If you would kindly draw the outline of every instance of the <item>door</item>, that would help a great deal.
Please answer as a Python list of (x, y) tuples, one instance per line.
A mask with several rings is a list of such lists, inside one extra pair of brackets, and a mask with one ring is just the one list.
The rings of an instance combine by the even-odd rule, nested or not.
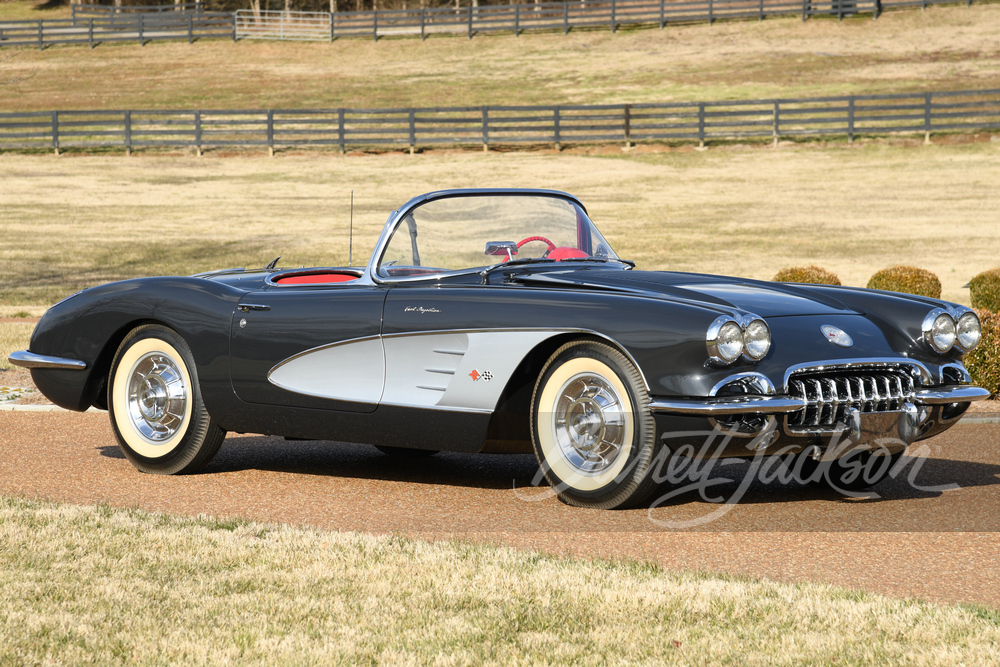
[(360, 412), (374, 412), (383, 391), (385, 366), (380, 334), (383, 303), (387, 290), (363, 285), (323, 285), (306, 287), (275, 287), (248, 294), (240, 301), (231, 325), (231, 376), (234, 391), (241, 400), (251, 403)]

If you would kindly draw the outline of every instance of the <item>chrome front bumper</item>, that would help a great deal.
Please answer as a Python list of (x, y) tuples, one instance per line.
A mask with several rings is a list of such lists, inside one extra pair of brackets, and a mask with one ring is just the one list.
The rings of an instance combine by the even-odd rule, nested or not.
[(85, 362), (73, 359), (47, 356), (35, 354), (25, 350), (14, 352), (8, 356), (8, 360), (12, 365), (29, 369), (36, 368), (70, 370), (84, 370), (88, 367)]
[[(786, 414), (805, 409), (808, 403), (800, 398), (784, 396), (754, 396), (697, 399), (677, 398), (658, 398), (650, 400), (650, 409), (653, 413), (713, 417), (741, 414)], [(947, 385), (918, 390), (913, 399), (913, 404), (929, 406), (980, 401), (989, 398), (990, 392), (977, 386), (967, 385)]]

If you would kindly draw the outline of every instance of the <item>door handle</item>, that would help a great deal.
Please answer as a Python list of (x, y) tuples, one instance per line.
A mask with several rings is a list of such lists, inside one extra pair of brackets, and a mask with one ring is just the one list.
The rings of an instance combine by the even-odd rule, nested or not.
[(271, 306), (256, 304), (239, 304), (237, 307), (241, 312), (246, 313), (253, 311), (269, 311)]

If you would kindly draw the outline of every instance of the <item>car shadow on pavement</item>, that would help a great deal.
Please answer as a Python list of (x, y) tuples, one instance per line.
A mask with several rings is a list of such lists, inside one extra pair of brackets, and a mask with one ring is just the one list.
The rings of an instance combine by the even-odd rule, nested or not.
[[(287, 441), (280, 437), (258, 436), (229, 437), (214, 459), (200, 474), (224, 473), (250, 470), (490, 489), (506, 489), (548, 485), (538, 474), (538, 463), (533, 454), (470, 454), (443, 452), (432, 456), (386, 455), (370, 445), (328, 441)], [(874, 488), (874, 494), (864, 498), (850, 498), (851, 502), (879, 503), (888, 501), (939, 497), (946, 489), (1000, 485), (1000, 464), (983, 463), (927, 457), (912, 460)], [(657, 504), (665, 507), (697, 502), (710, 503), (703, 498), (728, 497), (741, 486), (739, 504), (800, 502), (806, 500), (844, 501), (846, 495), (821, 483), (804, 484), (771, 479), (765, 483), (759, 479), (745, 480), (751, 469), (750, 461), (730, 459), (711, 471), (708, 479), (718, 480), (702, 497), (699, 484), (688, 479), (676, 484), (665, 483), (662, 488), (665, 492), (690, 485), (692, 489)], [(116, 446), (99, 447), (102, 456), (123, 459), (123, 455)]]
[[(431, 456), (386, 455), (370, 445), (328, 441), (287, 441), (279, 437), (251, 436), (228, 438), (216, 456), (200, 474), (226, 473), (252, 470), (413, 483), (495, 489), (531, 486), (539, 467), (533, 454), (498, 455), (494, 454), (468, 454), (444, 452)], [(99, 448), (101, 455), (110, 458), (125, 458), (117, 446), (104, 446)]]

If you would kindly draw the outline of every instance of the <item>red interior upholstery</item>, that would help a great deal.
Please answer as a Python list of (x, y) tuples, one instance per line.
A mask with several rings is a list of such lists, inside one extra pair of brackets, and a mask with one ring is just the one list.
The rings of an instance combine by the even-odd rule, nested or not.
[(558, 247), (548, 254), (547, 258), (558, 261), (558, 260), (575, 258), (587, 258), (589, 255), (585, 252), (574, 248), (564, 247)]
[(322, 273), (299, 275), (292, 275), (280, 278), (276, 282), (279, 284), (316, 284), (339, 283), (350, 282), (358, 279), (356, 275), (344, 273), (331, 273)]

